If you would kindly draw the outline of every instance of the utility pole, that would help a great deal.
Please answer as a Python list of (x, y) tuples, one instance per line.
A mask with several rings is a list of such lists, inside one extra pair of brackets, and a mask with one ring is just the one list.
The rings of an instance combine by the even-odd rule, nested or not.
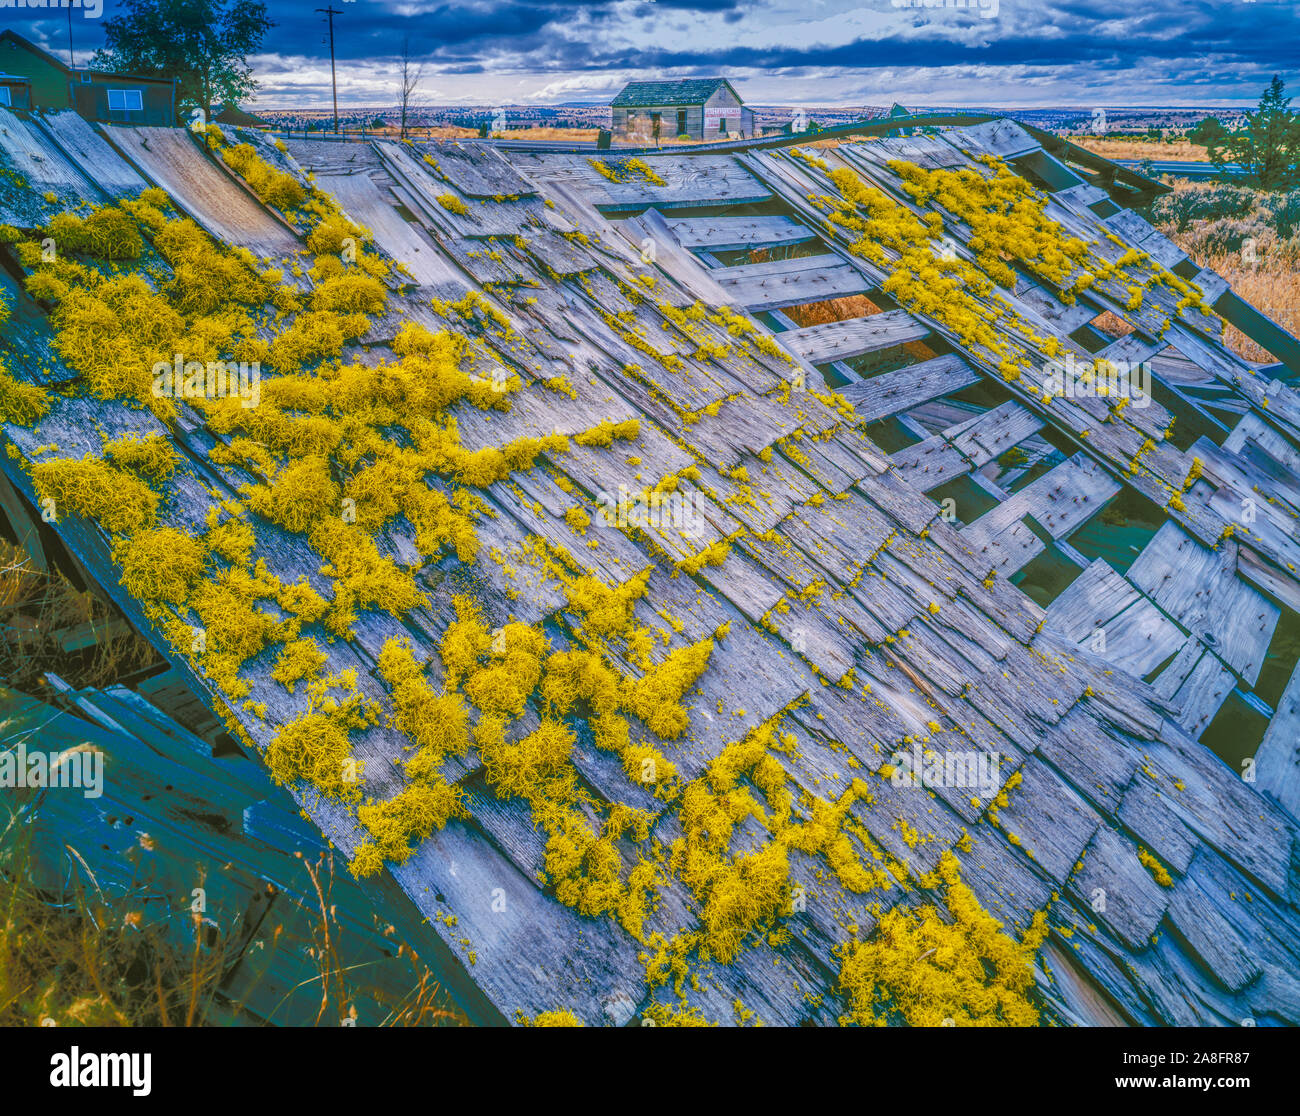
[(75, 55), (73, 49), (73, 34), (72, 23), (71, 6), (69, 3), (68, 12), (69, 53), (70, 57), (70, 68), (75, 72)]
[(315, 10), (318, 12), (326, 14), (329, 27), (329, 40), (331, 64), (331, 74), (333, 93), (333, 103), (335, 134), (339, 134), (339, 122), (337, 100), (337, 87), (335, 65), (335, 58), (333, 28), (333, 17), (343, 13), (330, 7)]

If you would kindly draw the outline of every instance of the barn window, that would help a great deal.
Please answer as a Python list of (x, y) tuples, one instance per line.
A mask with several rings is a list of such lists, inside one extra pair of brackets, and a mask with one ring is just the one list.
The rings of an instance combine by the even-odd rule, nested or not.
[(688, 130), (687, 119), (687, 113), (686, 109), (677, 109), (677, 134), (680, 136), (686, 135)]
[(141, 90), (125, 89), (109, 89), (108, 94), (108, 106), (111, 111), (141, 111), (143, 107)]
[(0, 86), (0, 106), (10, 107), (12, 105), (10, 88), (7, 86)]

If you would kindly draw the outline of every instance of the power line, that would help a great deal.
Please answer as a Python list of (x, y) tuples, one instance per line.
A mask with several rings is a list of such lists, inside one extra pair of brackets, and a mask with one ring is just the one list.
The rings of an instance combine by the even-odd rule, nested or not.
[(327, 15), (327, 19), (329, 27), (329, 40), (331, 64), (331, 75), (333, 95), (333, 106), (335, 130), (337, 135), (339, 131), (339, 120), (337, 100), (337, 86), (335, 64), (334, 35), (333, 30), (333, 17), (344, 13), (331, 7), (323, 9), (316, 9), (316, 11)]

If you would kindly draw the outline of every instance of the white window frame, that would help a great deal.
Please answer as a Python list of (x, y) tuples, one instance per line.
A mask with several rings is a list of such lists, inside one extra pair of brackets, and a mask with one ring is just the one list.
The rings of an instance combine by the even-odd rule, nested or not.
[[(107, 89), (109, 112), (122, 112), (143, 111), (143, 91), (139, 89)], [(136, 103), (133, 105), (128, 103), (132, 94)], [(120, 103), (114, 104), (114, 98), (116, 94)]]

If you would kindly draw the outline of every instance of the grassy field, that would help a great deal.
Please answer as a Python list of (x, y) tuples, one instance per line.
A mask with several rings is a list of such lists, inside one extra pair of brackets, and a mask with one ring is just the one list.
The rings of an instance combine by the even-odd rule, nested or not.
[(1128, 159), (1137, 160), (1209, 162), (1208, 149), (1181, 138), (1165, 141), (1130, 139), (1113, 139), (1103, 136), (1069, 136), (1070, 141), (1107, 159)]
[[(1300, 193), (1279, 191), (1265, 192), (1238, 185), (1169, 179), (1174, 191), (1158, 200), (1144, 215), (1202, 266), (1208, 266), (1223, 276), (1239, 295), (1294, 334), (1300, 335)], [(1273, 357), (1230, 326), (1226, 333), (1229, 346), (1246, 359), (1265, 362)]]

